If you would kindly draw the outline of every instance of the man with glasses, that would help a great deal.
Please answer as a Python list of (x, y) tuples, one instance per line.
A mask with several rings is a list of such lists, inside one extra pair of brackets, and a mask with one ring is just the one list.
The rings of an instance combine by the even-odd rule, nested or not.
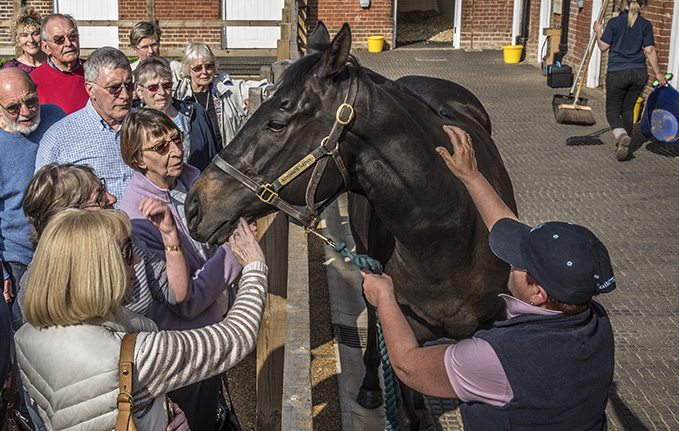
[[(161, 29), (155, 24), (145, 21), (139, 21), (132, 29), (130, 33), (130, 45), (135, 53), (139, 56), (139, 59), (131, 64), (132, 71), (135, 71), (140, 62), (148, 57), (160, 57), (160, 40), (162, 33)], [(181, 63), (175, 60), (167, 60), (171, 68), (173, 85), (172, 89), (173, 93), (181, 79)]]
[(61, 120), (48, 130), (41, 141), (36, 159), (35, 170), (48, 163), (66, 164), (64, 163), (86, 164), (94, 168), (96, 175), (105, 179), (111, 194), (120, 199), (134, 171), (123, 162), (120, 150), (119, 128), (124, 118), (130, 112), (134, 87), (129, 61), (121, 51), (111, 47), (103, 47), (93, 51), (84, 67), (85, 86), (89, 99), (85, 107)]
[(84, 84), (84, 60), (80, 59), (80, 49), (77, 23), (71, 16), (58, 13), (46, 16), (43, 20), (41, 29), (42, 45), (43, 51), (49, 56), (42, 65), (31, 72), (31, 76), (38, 87), (38, 92), (43, 103), (50, 103), (58, 105), (68, 114), (83, 108), (87, 102), (88, 96)]
[(18, 68), (0, 69), (0, 152), (2, 156), (0, 163), (0, 258), (3, 269), (3, 291), (5, 300), (13, 312), (14, 299), (17, 295), (18, 283), (33, 255), (33, 250), (29, 239), (30, 225), (24, 215), (22, 208), (22, 202), (25, 190), (33, 174), (36, 155), (41, 138), (47, 129), (56, 122), (65, 117), (64, 111), (56, 105), (40, 105), (35, 83), (27, 73)]

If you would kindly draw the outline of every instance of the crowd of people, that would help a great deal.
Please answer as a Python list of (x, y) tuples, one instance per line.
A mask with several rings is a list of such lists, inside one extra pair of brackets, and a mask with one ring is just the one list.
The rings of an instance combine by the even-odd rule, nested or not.
[[(124, 335), (138, 333), (133, 349), (135, 382), (129, 393), (133, 420), (139, 430), (214, 430), (223, 374), (254, 348), (265, 301), (268, 269), (253, 226), (242, 219), (227, 243), (217, 246), (197, 242), (189, 235), (184, 205), (190, 187), (215, 154), (225, 148), (247, 119), (246, 100), (248, 86), (268, 83), (249, 83), (216, 73), (217, 60), (206, 43), (190, 42), (180, 62), (160, 57), (161, 30), (154, 23), (140, 22), (130, 32), (130, 46), (140, 59), (131, 64), (126, 54), (110, 46), (97, 49), (86, 59), (81, 59), (78, 26), (72, 17), (57, 13), (41, 18), (34, 9), (24, 8), (14, 20), (12, 34), (23, 53), (0, 70), (0, 151), (3, 155), (0, 187), (4, 308), (0, 307), (1, 376), (8, 376), (12, 361), (20, 367), (20, 412), (39, 429), (114, 429), (120, 413), (118, 362)], [(589, 230), (572, 224), (552, 222), (530, 228), (518, 221), (477, 169), (470, 138), (461, 128), (446, 127), (454, 152), (437, 149), (452, 173), (465, 184), (490, 232), (490, 248), (511, 267), (505, 300), (509, 319), (456, 344), (419, 347), (399, 307), (388, 275), (364, 274), (364, 295), (379, 311), (392, 364), (403, 382), (422, 393), (459, 398), (465, 426), (471, 429), (530, 429), (606, 429), (605, 406), (613, 374), (613, 334), (606, 312), (593, 298), (616, 288), (607, 249)], [(617, 47), (608, 32), (598, 38), (600, 48)], [(627, 127), (626, 106), (621, 121)], [(563, 390), (553, 397), (554, 385)]]
[(265, 299), (267, 267), (256, 237), (256, 227), (243, 221), (226, 243), (218, 246), (195, 242), (189, 235), (183, 204), (190, 186), (216, 153), (225, 148), (247, 118), (246, 100), (249, 86), (269, 85), (265, 82), (234, 80), (227, 73), (217, 74), (217, 61), (207, 44), (190, 43), (181, 62), (160, 57), (161, 30), (154, 23), (138, 22), (130, 33), (131, 49), (140, 56), (133, 64), (123, 52), (110, 46), (96, 49), (86, 59), (80, 58), (80, 39), (77, 23), (71, 16), (57, 13), (42, 18), (33, 8), (26, 7), (13, 19), (12, 36), (23, 53), (0, 69), (0, 147), (4, 155), (0, 175), (0, 229), (2, 236), (3, 295), (7, 306), (0, 307), (2, 352), (0, 375), (7, 376), (11, 362), (20, 365), (18, 411), (38, 429), (114, 429), (118, 414), (118, 363), (123, 335), (138, 332), (134, 347), (133, 417), (138, 429), (215, 430), (220, 391), (225, 372), (254, 348)]

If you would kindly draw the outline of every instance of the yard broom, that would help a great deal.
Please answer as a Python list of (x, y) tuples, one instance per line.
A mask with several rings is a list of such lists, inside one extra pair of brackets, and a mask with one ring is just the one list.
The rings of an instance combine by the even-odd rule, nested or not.
[[(567, 124), (586, 125), (592, 125), (596, 123), (591, 108), (580, 104), (581, 100), (579, 97), (588, 66), (593, 50), (596, 39), (596, 33), (592, 31), (583, 62), (580, 67), (576, 79), (577, 89), (572, 104), (559, 104), (555, 113), (557, 123)], [(599, 12), (597, 22), (602, 22), (604, 14), (608, 6), (609, 0), (605, 0)], [(572, 89), (568, 98), (569, 100), (572, 95)]]

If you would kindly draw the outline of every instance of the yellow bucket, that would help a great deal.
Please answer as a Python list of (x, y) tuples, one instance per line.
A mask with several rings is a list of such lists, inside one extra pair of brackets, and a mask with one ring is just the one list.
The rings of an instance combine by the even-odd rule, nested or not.
[(635, 123), (641, 121), (642, 109), (643, 104), (645, 99), (642, 97), (638, 97), (638, 98), (635, 104), (634, 111), (634, 121)]
[(523, 45), (508, 45), (501, 47), (503, 48), (504, 58), (505, 63), (517, 63), (520, 61), (523, 48)]
[(368, 51), (371, 52), (381, 52), (383, 48), (384, 40), (384, 36), (369, 36), (367, 37), (368, 43)]

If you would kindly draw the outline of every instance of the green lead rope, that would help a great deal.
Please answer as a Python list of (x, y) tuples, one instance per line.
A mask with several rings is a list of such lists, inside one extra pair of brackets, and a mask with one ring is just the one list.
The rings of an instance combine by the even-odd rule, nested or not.
[[(398, 412), (402, 404), (401, 393), (397, 378), (389, 359), (386, 345), (377, 310), (376, 308), (378, 345), (381, 358), (384, 384), (385, 400), (385, 431), (399, 431), (401, 430)], [(380, 262), (365, 255), (358, 255), (350, 251), (343, 242), (337, 243), (315, 231), (307, 228), (307, 231), (315, 234), (329, 245), (337, 252), (349, 259), (357, 268), (368, 270), (380, 276), (383, 272), (383, 268)]]

